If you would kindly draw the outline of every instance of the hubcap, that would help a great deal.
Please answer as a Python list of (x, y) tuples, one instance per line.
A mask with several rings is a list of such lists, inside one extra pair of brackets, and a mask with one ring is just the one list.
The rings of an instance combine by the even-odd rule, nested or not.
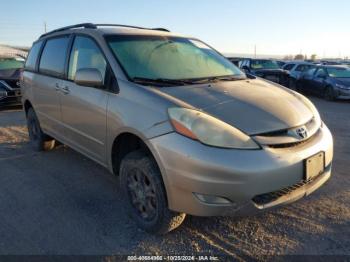
[(132, 204), (135, 209), (140, 217), (146, 220), (152, 220), (156, 214), (157, 205), (156, 202), (156, 196), (154, 186), (149, 178), (142, 171), (138, 169), (134, 169), (128, 177), (127, 185)]

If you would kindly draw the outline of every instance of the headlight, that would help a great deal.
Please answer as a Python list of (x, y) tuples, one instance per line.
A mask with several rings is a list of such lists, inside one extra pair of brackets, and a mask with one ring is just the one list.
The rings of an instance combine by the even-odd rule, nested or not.
[(202, 112), (195, 110), (183, 108), (169, 108), (168, 111), (170, 119), (175, 131), (185, 136), (199, 141), (207, 145), (224, 148), (247, 149), (260, 149), (260, 147), (246, 134), (228, 124)]
[(0, 90), (0, 98), (6, 97), (7, 96), (7, 92), (4, 90)]
[(346, 86), (341, 84), (336, 84), (336, 87), (343, 89), (350, 90), (350, 86)]

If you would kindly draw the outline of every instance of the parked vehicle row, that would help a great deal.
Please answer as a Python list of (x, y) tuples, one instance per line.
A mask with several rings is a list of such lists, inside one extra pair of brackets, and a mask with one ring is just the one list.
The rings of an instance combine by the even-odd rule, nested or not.
[(248, 58), (232, 57), (228, 57), (229, 60), (238, 67), (246, 73), (252, 75), (262, 78), (264, 78), (270, 81), (278, 83), (284, 85), (288, 84), (288, 72), (284, 71), (282, 67), (286, 62), (270, 59), (258, 59)]
[(300, 61), (296, 61), (294, 62), (288, 62), (283, 66), (283, 70), (287, 71), (288, 73), (288, 81), (286, 86), (294, 90), (296, 90), (296, 84), (303, 74), (305, 72), (317, 66), (311, 63)]
[(19, 105), (21, 102), (21, 92), (19, 84), (20, 76), (24, 63), (24, 59), (20, 58), (5, 57), (1, 57), (0, 60), (0, 106), (7, 105)]
[(245, 73), (251, 74), (258, 77), (264, 78), (270, 81), (278, 83), (283, 85), (287, 84), (288, 76), (287, 72), (280, 68), (279, 64), (275, 60), (267, 59), (257, 59), (247, 58), (242, 60), (239, 63), (239, 67), (244, 70)]
[(349, 90), (349, 74), (350, 66), (347, 61), (322, 61), (318, 62), (298, 61), (292, 61), (281, 63), (281, 61), (270, 59), (257, 59), (232, 57), (228, 59), (242, 70), (248, 74), (263, 78), (267, 80), (275, 82), (297, 91), (321, 96), (328, 100), (345, 99), (350, 99)]
[(322, 96), (326, 99), (331, 101), (337, 99), (350, 99), (350, 68), (343, 66), (335, 66), (323, 65), (321, 66), (317, 66), (309, 70), (304, 74), (300, 77), (296, 84), (296, 90), (300, 92), (310, 93)]

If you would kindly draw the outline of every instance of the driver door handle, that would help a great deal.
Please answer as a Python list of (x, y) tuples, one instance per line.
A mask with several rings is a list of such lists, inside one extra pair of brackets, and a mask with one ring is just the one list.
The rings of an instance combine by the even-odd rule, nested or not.
[(60, 87), (58, 83), (56, 83), (55, 86), (55, 91), (60, 91), (61, 88)]
[(61, 87), (63, 88), (61, 89), (64, 94), (69, 94), (70, 92), (70, 90), (68, 86), (63, 86), (65, 87)]

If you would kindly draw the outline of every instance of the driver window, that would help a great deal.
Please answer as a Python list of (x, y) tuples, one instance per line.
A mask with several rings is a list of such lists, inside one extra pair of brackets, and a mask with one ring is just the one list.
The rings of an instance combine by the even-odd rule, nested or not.
[(326, 72), (325, 69), (321, 68), (317, 71), (317, 72), (315, 76), (319, 78), (322, 77), (326, 76)]

